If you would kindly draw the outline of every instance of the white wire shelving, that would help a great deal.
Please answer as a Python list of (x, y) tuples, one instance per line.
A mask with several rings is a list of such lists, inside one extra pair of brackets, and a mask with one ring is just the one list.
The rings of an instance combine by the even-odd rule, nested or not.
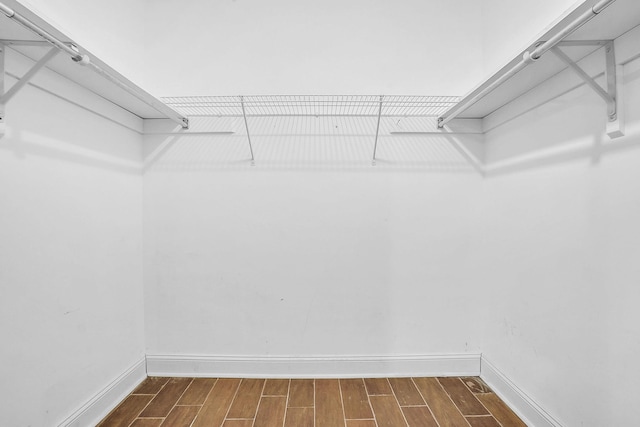
[(266, 95), (264, 96), (211, 96), (165, 97), (161, 99), (169, 106), (187, 116), (202, 117), (284, 117), (289, 116), (298, 117), (311, 116), (390, 117), (436, 117), (457, 103), (460, 97), (453, 96), (355, 95)]
[(460, 97), (455, 96), (418, 96), (396, 95), (258, 95), (256, 96), (209, 96), (163, 97), (162, 101), (171, 108), (188, 117), (212, 118), (223, 118), (227, 117), (240, 118), (244, 124), (251, 161), (255, 160), (252, 136), (255, 125), (265, 126), (264, 120), (271, 121), (276, 125), (278, 120), (289, 118), (329, 118), (364, 118), (375, 134), (373, 141), (372, 163), (375, 165), (382, 118), (433, 118), (434, 125), (437, 117), (457, 103)]

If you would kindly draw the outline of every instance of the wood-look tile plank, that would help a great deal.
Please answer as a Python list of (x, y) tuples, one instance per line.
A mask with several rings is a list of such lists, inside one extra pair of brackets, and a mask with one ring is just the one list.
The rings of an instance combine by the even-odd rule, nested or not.
[(526, 427), (526, 424), (494, 393), (489, 393), (485, 394), (481, 394), (477, 395), (478, 399), (480, 400), (496, 419), (500, 423), (504, 426), (515, 427)]
[[(468, 417), (466, 418), (471, 427), (503, 427), (496, 420), (493, 416), (474, 416), (472, 417)], [(511, 427), (508, 423), (506, 426)]]
[(400, 406), (404, 406), (425, 405), (424, 400), (415, 386), (411, 378), (390, 378), (389, 382), (398, 401)]
[(344, 407), (345, 419), (364, 419), (373, 418), (373, 414), (369, 402), (369, 400), (363, 379), (343, 379), (339, 380), (342, 393), (342, 399)]
[(286, 416), (285, 423), (284, 427), (314, 427), (314, 408), (307, 407), (293, 408), (289, 407), (286, 412)]
[(289, 384), (289, 379), (267, 379), (266, 382), (263, 393), (264, 396), (287, 396), (288, 392)]
[(390, 395), (393, 393), (388, 381), (386, 378), (368, 378), (364, 380), (366, 387), (367, 391), (370, 396), (375, 395)]
[(340, 388), (338, 379), (319, 379), (315, 381), (315, 427), (337, 427), (345, 425), (342, 402), (340, 395)]
[(431, 427), (527, 427), (513, 412), (479, 377), (441, 378), (393, 378), (328, 380), (296, 379), (197, 379), (148, 377), (100, 423), (98, 427), (210, 427)]
[(207, 396), (218, 379), (212, 378), (195, 378), (186, 390), (177, 403), (179, 405), (202, 405), (206, 399)]
[(254, 427), (282, 427), (284, 422), (286, 407), (286, 397), (276, 396), (266, 396), (261, 398), (257, 413), (255, 418)]
[(476, 397), (463, 383), (459, 378), (449, 377), (445, 378), (438, 378), (438, 380), (463, 415), (490, 415), (489, 411), (488, 411)]
[(140, 417), (166, 417), (193, 379), (189, 378), (171, 378), (143, 411), (140, 415)]
[(167, 416), (162, 424), (163, 427), (190, 427), (192, 423), (200, 409), (200, 406), (175, 406)]
[(430, 411), (427, 406), (414, 406), (412, 407), (405, 407), (401, 408), (404, 414), (409, 427), (438, 427), (438, 425)]
[(406, 427), (408, 423), (406, 423), (400, 407), (394, 396), (370, 396), (370, 400), (378, 427)]
[(477, 377), (461, 377), (461, 379), (470, 390), (473, 394), (484, 393), (488, 393), (492, 392), (492, 391), (481, 378)]
[(226, 420), (223, 425), (222, 427), (252, 427), (253, 425), (254, 420), (253, 419), (241, 420), (235, 419), (233, 420)]
[(347, 420), (346, 423), (346, 427), (377, 427), (375, 420)]
[(171, 378), (165, 377), (147, 377), (131, 394), (157, 394), (162, 388)]
[(205, 401), (192, 426), (193, 427), (201, 427), (220, 426), (223, 422), (240, 383), (240, 379), (218, 379)]
[(127, 427), (137, 418), (140, 413), (154, 397), (153, 395), (143, 394), (145, 395), (130, 395), (98, 425), (101, 427)]
[(289, 388), (288, 407), (296, 408), (305, 407), (313, 407), (314, 403), (314, 380), (310, 379), (292, 379)]
[(465, 419), (439, 383), (436, 378), (413, 378), (415, 384), (431, 410), (440, 427), (458, 427), (469, 426)]
[(254, 418), (256, 414), (257, 409), (262, 393), (265, 380), (263, 379), (243, 379), (240, 385), (235, 398), (227, 415), (227, 418)]
[(164, 419), (162, 418), (138, 418), (129, 426), (132, 427), (160, 427)]

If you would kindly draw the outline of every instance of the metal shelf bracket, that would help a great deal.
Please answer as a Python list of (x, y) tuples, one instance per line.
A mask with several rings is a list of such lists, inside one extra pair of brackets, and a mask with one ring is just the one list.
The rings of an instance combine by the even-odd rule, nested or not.
[(612, 139), (624, 135), (622, 128), (620, 95), (622, 92), (619, 88), (621, 77), (617, 68), (615, 58), (615, 47), (613, 39), (605, 41), (593, 41), (592, 44), (597, 45), (604, 45), (605, 53), (605, 71), (606, 89), (599, 84), (566, 54), (559, 48), (562, 44), (551, 48), (552, 53), (567, 65), (591, 88), (604, 100), (607, 105), (607, 112), (608, 118), (607, 129), (607, 133)]
[(376, 132), (375, 136), (374, 149), (372, 159), (372, 165), (375, 166), (376, 164), (376, 156), (378, 141), (380, 125), (384, 97), (382, 94), (379, 99), (379, 105), (377, 119)]
[(251, 165), (255, 167), (255, 160), (252, 145), (249, 128), (247, 118), (245, 107), (244, 96), (239, 96), (239, 98), (241, 106), (248, 140), (249, 148), (251, 156)]
[(52, 48), (39, 60), (12, 86), (8, 89), (5, 89), (5, 58), (6, 48), (5, 39), (0, 42), (0, 135), (5, 134), (5, 121), (4, 121), (6, 105), (51, 59), (56, 56), (59, 51), (56, 47)]

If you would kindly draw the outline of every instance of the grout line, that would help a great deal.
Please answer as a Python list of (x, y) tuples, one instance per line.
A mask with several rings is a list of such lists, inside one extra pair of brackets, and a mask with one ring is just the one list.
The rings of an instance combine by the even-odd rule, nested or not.
[[(238, 395), (238, 393), (241, 387), (244, 380), (245, 379), (240, 379), (232, 400), (229, 405), (225, 414), (222, 424), (227, 420), (227, 417)], [(256, 414), (257, 412), (257, 407), (256, 409)]]
[[(141, 409), (133, 419), (126, 427), (130, 427), (151, 402), (155, 399), (155, 397), (151, 399), (150, 399), (148, 403)], [(164, 384), (163, 386), (158, 392), (155, 396), (157, 397), (157, 396), (164, 387)], [(121, 406), (119, 404), (114, 410), (114, 411)], [(102, 424), (103, 419), (100, 423), (99, 425)], [(164, 423), (164, 419), (163, 417), (163, 421)], [(168, 380), (167, 383), (169, 382)]]
[[(182, 397), (191, 384), (193, 383), (194, 379), (192, 377), (190, 382), (180, 395), (176, 400), (176, 402), (164, 418), (168, 417), (168, 416), (173, 410), (177, 405), (177, 401), (178, 403)], [(164, 424), (164, 421), (163, 422)]]
[(290, 378), (288, 381), (288, 385), (286, 397), (285, 402), (285, 411), (284, 416), (282, 422), (282, 427), (285, 425), (288, 411), (288, 405), (291, 389), (291, 384), (292, 380)]
[[(191, 422), (188, 427), (192, 427), (194, 424), (201, 410), (204, 405), (204, 402), (203, 405), (201, 405), (199, 410), (197, 411), (195, 416)], [(212, 385), (211, 390), (213, 387)], [(215, 381), (214, 384), (215, 386)], [(160, 427), (162, 427), (161, 425)], [(217, 383), (217, 380), (216, 381)], [(206, 401), (206, 398), (205, 399)]]
[(366, 393), (369, 404), (373, 418), (375, 426), (378, 427), (378, 425), (375, 411), (374, 410), (372, 405), (371, 404), (371, 396), (368, 391), (366, 384), (363, 377), (363, 379), (362, 379), (365, 389), (365, 393)]
[(200, 409), (194, 418), (192, 422), (189, 427), (191, 427), (196, 421), (199, 415), (207, 401), (218, 381), (218, 378), (212, 378), (215, 379), (214, 383), (212, 384), (209, 391), (205, 397), (205, 398), (202, 405), (201, 405)]
[[(477, 398), (476, 394), (472, 392), (469, 388), (465, 383), (465, 382), (461, 377), (457, 377), (458, 380), (470, 391), (473, 396), (487, 411), (491, 417), (493, 417), (498, 424), (502, 427), (502, 423), (501, 423), (497, 420), (493, 414), (484, 404), (481, 400)], [(487, 416), (485, 415), (476, 415), (479, 416)]]
[[(391, 388), (393, 395), (394, 398), (397, 403), (400, 410), (400, 412), (405, 422), (405, 426), (408, 427), (409, 425), (401, 405), (400, 404), (394, 388), (392, 386)], [(391, 386), (390, 382), (387, 378), (387, 382), (388, 381), (390, 386)]]
[(436, 423), (438, 427), (441, 427), (439, 422), (437, 418), (430, 407), (427, 398), (421, 393), (420, 389), (415, 382), (413, 377), (412, 376), (411, 380), (414, 385), (418, 391), (418, 392), (422, 397), (426, 404), (427, 409), (428, 409)]
[(440, 382), (438, 378), (439, 377), (436, 377), (436, 381), (447, 397), (453, 404), (453, 405), (456, 409), (462, 416), (463, 418), (467, 423), (470, 427), (470, 422), (469, 424), (465, 417), (465, 416), (461, 411), (460, 409), (455, 403), (452, 399), (450, 395)]
[(255, 425), (256, 420), (260, 405), (264, 396), (264, 390), (265, 390), (268, 379), (264, 379), (263, 386), (258, 403), (256, 407), (256, 410), (253, 418), (252, 427)]
[(343, 427), (346, 427), (346, 414), (344, 404), (344, 400), (342, 390), (341, 381), (342, 380), (338, 379), (338, 386), (340, 398), (341, 405), (342, 409), (343, 417)]
[(496, 418), (492, 415), (466, 415), (465, 418), (480, 418), (487, 417)]

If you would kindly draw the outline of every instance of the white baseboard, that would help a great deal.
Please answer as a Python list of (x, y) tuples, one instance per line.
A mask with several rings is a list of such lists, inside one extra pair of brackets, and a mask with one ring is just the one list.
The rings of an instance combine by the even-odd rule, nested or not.
[(480, 374), (480, 354), (448, 354), (442, 355), (391, 356), (334, 356), (300, 357), (275, 356), (271, 357), (180, 355), (147, 355), (147, 371), (149, 376), (219, 377), (299, 378), (399, 377), (404, 376), (476, 376)]
[(104, 388), (80, 408), (57, 426), (60, 427), (81, 427), (94, 426), (101, 420), (118, 404), (140, 384), (147, 377), (145, 360), (143, 358), (128, 369)]
[(550, 415), (538, 404), (519, 388), (490, 362), (483, 355), (481, 359), (481, 372), (480, 377), (529, 427), (562, 427), (562, 425)]

